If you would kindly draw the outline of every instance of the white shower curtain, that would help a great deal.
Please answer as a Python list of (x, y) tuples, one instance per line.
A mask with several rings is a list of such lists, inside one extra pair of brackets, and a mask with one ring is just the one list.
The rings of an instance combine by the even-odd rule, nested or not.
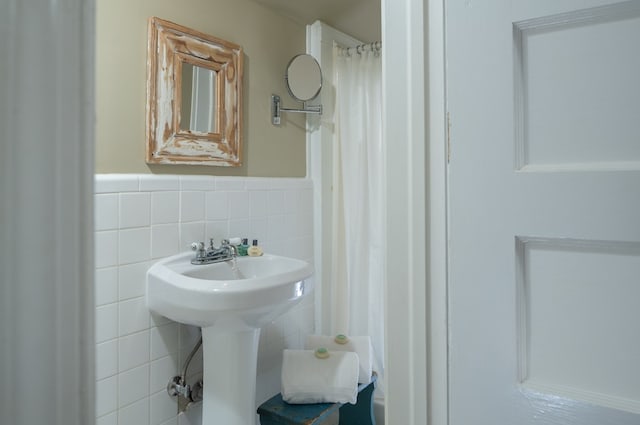
[(332, 308), (334, 333), (343, 333), (349, 335), (370, 335), (374, 350), (374, 369), (378, 372), (380, 381), (383, 376), (384, 332), (383, 286), (384, 266), (384, 224), (382, 144), (381, 76), (381, 64), (380, 53), (369, 50), (358, 52), (351, 48), (348, 53), (342, 48), (334, 46), (334, 79), (336, 100), (334, 122), (333, 233)]

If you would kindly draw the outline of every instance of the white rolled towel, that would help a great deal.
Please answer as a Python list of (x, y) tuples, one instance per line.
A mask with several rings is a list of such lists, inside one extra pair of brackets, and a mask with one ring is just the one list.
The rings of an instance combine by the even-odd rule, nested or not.
[(357, 400), (358, 386), (358, 358), (355, 353), (345, 352), (329, 352), (327, 358), (319, 358), (313, 350), (291, 350), (285, 349), (283, 353), (282, 382), (281, 394), (284, 401), (293, 404), (322, 403), (348, 403), (355, 404)]
[[(362, 384), (366, 384), (371, 383), (373, 358), (373, 351), (370, 336), (352, 336), (346, 337), (346, 344), (344, 339), (337, 338), (334, 336), (312, 335), (308, 335), (305, 344), (305, 349), (312, 350), (322, 347), (326, 348), (330, 351), (348, 351), (357, 353), (359, 360), (359, 371), (358, 382)], [(336, 342), (336, 339), (342, 342), (342, 344)]]

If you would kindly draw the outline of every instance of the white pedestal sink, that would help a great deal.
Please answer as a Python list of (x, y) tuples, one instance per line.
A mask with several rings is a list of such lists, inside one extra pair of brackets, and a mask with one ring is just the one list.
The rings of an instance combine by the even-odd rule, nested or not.
[(184, 253), (159, 261), (150, 268), (147, 274), (147, 304), (149, 309), (178, 322), (202, 327), (204, 368), (203, 425), (247, 425), (255, 423), (256, 412), (255, 397), (257, 356), (260, 328), (291, 308), (312, 290), (312, 285), (305, 281), (313, 272), (311, 265), (304, 261), (280, 256), (266, 255), (259, 257), (239, 257), (235, 260), (205, 265), (191, 265), (192, 253)]

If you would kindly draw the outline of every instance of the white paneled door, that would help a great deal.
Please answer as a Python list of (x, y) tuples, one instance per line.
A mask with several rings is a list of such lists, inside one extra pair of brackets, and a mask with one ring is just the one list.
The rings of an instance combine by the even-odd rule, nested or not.
[(447, 105), (449, 120), (449, 392), (450, 425), (520, 425), (525, 424), (640, 425), (640, 1), (615, 2), (600, 0), (456, 0), (446, 2)]

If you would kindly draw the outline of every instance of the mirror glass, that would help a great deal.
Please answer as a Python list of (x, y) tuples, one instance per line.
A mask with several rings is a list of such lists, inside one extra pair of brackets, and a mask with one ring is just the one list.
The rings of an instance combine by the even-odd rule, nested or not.
[(315, 98), (320, 92), (322, 85), (322, 78), (320, 66), (313, 56), (306, 54), (301, 54), (294, 57), (289, 63), (287, 67), (286, 76), (287, 87), (292, 97), (300, 101), (305, 102)]
[(216, 86), (217, 72), (209, 69), (184, 62), (182, 65), (182, 88), (180, 129), (184, 131), (188, 131), (204, 133), (216, 133), (217, 126), (216, 117)]

